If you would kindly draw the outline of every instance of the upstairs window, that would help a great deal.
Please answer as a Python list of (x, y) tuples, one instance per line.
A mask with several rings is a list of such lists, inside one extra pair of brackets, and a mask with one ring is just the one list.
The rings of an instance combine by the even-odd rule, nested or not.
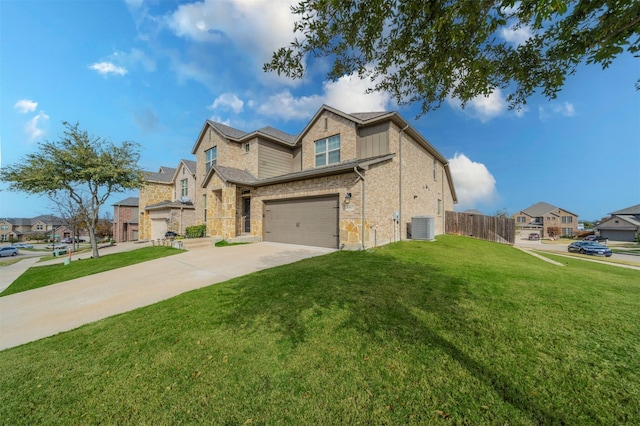
[(182, 180), (181, 181), (181, 196), (188, 196), (188, 179), (184, 179)]
[(340, 162), (340, 135), (336, 135), (319, 140), (315, 142), (315, 166), (318, 167), (338, 163)]
[(573, 223), (573, 217), (571, 216), (562, 216), (562, 223)]
[(210, 172), (211, 167), (216, 164), (217, 154), (217, 147), (212, 148), (205, 151), (206, 157), (206, 173)]

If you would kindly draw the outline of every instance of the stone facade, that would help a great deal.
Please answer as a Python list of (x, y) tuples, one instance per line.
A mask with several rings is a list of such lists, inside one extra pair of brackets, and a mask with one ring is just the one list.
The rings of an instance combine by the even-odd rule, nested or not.
[[(140, 189), (139, 198), (139, 204), (142, 208), (162, 202), (171, 199), (174, 192), (174, 188), (172, 184), (164, 183), (156, 183), (148, 182)], [(144, 240), (152, 239), (152, 236), (150, 211), (144, 210), (139, 220), (139, 239)]]

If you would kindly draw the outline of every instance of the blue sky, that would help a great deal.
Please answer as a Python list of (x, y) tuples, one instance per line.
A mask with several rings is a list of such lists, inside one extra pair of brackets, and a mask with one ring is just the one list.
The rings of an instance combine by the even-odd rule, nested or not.
[[(508, 111), (502, 92), (474, 101), (463, 111), (453, 100), (416, 120), (420, 105), (398, 107), (386, 93), (363, 94), (368, 84), (348, 75), (335, 82), (326, 81), (327, 62), (314, 60), (303, 80), (293, 81), (261, 71), (275, 49), (291, 42), (294, 18), (289, 11), (290, 0), (207, 0), (198, 2), (161, 0), (95, 1), (34, 1), (0, 0), (0, 128), (2, 165), (14, 164), (36, 148), (39, 141), (56, 139), (63, 131), (62, 121), (76, 122), (91, 134), (119, 142), (126, 140), (138, 142), (142, 147), (141, 168), (156, 172), (159, 166), (176, 167), (180, 158), (193, 159), (190, 151), (206, 119), (211, 119), (249, 132), (267, 124), (296, 135), (323, 103), (346, 112), (397, 110), (450, 161), (459, 201), (456, 210), (475, 208), (489, 214), (505, 208), (510, 215), (541, 200), (578, 214), (581, 220), (597, 220), (608, 213), (640, 203), (640, 93), (633, 87), (640, 74), (639, 60), (627, 54), (617, 59), (606, 71), (596, 66), (581, 66), (553, 102), (538, 95), (530, 98), (524, 111)], [(0, 217), (29, 217), (52, 212), (48, 199), (7, 192), (3, 185), (0, 194)], [(115, 194), (110, 203), (135, 194)]]

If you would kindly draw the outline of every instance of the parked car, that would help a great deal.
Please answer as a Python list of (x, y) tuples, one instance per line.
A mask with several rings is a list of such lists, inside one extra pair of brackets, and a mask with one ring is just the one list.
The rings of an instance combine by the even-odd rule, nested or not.
[(176, 232), (172, 231), (167, 231), (165, 234), (165, 238), (174, 238), (178, 236), (178, 234)]
[(539, 240), (540, 237), (538, 233), (530, 233), (528, 237), (529, 240)]
[(600, 243), (605, 243), (605, 245), (608, 241), (608, 239), (604, 237), (592, 235), (590, 235), (586, 237), (585, 236), (584, 241), (594, 241)]
[(581, 249), (582, 246), (588, 244), (593, 243), (589, 241), (576, 241), (569, 244), (568, 248), (568, 252), (572, 252), (579, 253)]
[(66, 245), (62, 244), (53, 244), (53, 243), (46, 246), (45, 245), (45, 249), (50, 249), (48, 250), (57, 249), (66, 249)]
[(13, 247), (27, 249), (33, 249), (34, 247), (33, 245), (25, 243), (17, 243), (13, 244)]
[(579, 246), (579, 253), (583, 254), (594, 255), (599, 255), (608, 257), (612, 256), (612, 250), (607, 247), (600, 244), (596, 242), (590, 241), (583, 241), (584, 244)]
[(3, 246), (5, 247), (0, 247), (0, 257), (2, 257), (15, 256), (19, 254), (19, 252), (17, 248), (13, 246)]

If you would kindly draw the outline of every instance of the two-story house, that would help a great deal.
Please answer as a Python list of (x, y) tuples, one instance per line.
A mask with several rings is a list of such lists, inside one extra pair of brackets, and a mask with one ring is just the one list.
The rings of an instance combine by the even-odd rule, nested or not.
[(562, 236), (573, 236), (578, 230), (578, 215), (563, 209), (544, 202), (540, 202), (516, 213), (511, 216), (515, 221), (517, 230), (523, 235), (529, 233), (538, 233), (541, 238), (549, 236), (548, 227), (559, 227)]
[(640, 235), (640, 203), (626, 208), (609, 213), (610, 217), (609, 219), (597, 225), (596, 229), (601, 236), (613, 241), (623, 241), (630, 242), (637, 241)]
[(23, 242), (38, 239), (54, 239), (58, 240), (62, 238), (70, 237), (72, 233), (68, 227), (64, 225), (64, 220), (54, 215), (41, 215), (31, 218), (8, 218), (0, 220), (0, 242), (12, 241)]
[(245, 132), (210, 120), (206, 121), (191, 151), (196, 156), (195, 175), (196, 189), (194, 203), (197, 224), (206, 224), (207, 235), (228, 239), (244, 235), (253, 236), (259, 240), (347, 249), (361, 249), (407, 238), (409, 225), (413, 216), (428, 216), (432, 218), (435, 235), (444, 233), (445, 210), (452, 210), (457, 200), (447, 160), (397, 112), (345, 113), (328, 106), (322, 106), (298, 135), (291, 135), (271, 127)]
[(158, 172), (144, 172), (145, 184), (140, 190), (139, 201), (139, 239), (162, 239), (167, 231), (173, 231), (181, 235), (185, 233), (187, 227), (195, 224), (195, 208), (193, 200), (196, 195), (196, 182), (195, 177), (196, 165), (195, 161), (182, 159), (176, 168), (160, 167)]

